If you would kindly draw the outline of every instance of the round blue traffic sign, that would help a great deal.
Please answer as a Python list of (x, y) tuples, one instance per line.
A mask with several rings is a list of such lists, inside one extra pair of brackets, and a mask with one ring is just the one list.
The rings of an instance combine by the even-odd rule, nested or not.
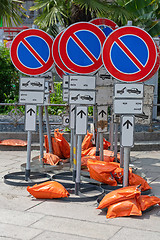
[(10, 51), (12, 61), (16, 68), (23, 73), (29, 75), (39, 75), (44, 73), (50, 69), (53, 65), (54, 61), (52, 55), (52, 48), (53, 40), (48, 34), (41, 30), (37, 29), (28, 29), (21, 32), (14, 38), (14, 39), (11, 46), (11, 53)]
[(156, 63), (157, 59), (157, 52), (155, 44), (150, 35), (146, 32), (138, 27), (127, 26), (119, 28), (110, 34), (106, 40), (103, 47), (103, 61), (104, 65), (109, 73), (115, 78), (123, 81), (130, 82), (139, 81), (146, 78), (152, 71)]
[(100, 29), (95, 25), (90, 23), (84, 22), (80, 22), (70, 26), (70, 27), (65, 30), (60, 39), (59, 44), (59, 52), (61, 59), (64, 64), (70, 71), (81, 74), (86, 74), (94, 72), (99, 69), (102, 65), (101, 51), (102, 47), (103, 44), (106, 38), (105, 35), (101, 29)]

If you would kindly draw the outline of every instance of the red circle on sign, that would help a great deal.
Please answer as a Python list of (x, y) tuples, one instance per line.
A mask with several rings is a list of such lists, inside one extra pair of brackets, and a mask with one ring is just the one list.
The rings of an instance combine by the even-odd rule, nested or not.
[[(67, 68), (76, 73), (82, 74), (86, 74), (95, 72), (96, 71), (103, 65), (101, 56), (101, 52), (99, 55), (99, 57), (100, 58), (96, 59), (86, 46), (83, 44), (75, 34), (76, 33), (80, 31), (86, 31), (90, 32), (94, 34), (98, 40), (102, 48), (104, 42), (106, 38), (106, 37), (102, 30), (100, 29), (95, 25), (91, 23), (85, 22), (80, 22), (76, 23), (67, 28), (62, 35), (59, 42), (59, 53), (62, 61)], [(67, 46), (69, 39), (70, 38), (74, 39), (74, 40), (79, 47), (86, 55), (88, 57), (91, 59), (92, 59), (93, 64), (92, 64), (88, 66), (78, 66), (80, 65), (74, 63), (69, 57), (67, 51)], [(89, 41), (91, 40), (89, 39), (88, 39)]]
[[(13, 63), (18, 70), (27, 75), (39, 75), (44, 73), (48, 71), (52, 67), (54, 62), (51, 51), (52, 49), (53, 39), (48, 34), (41, 30), (37, 29), (26, 29), (18, 34), (14, 39), (11, 46), (10, 56)], [(44, 41), (47, 45), (49, 50), (49, 55), (47, 61), (48, 62), (45, 62), (32, 46), (24, 39), (31, 36), (38, 37), (44, 40)], [(25, 66), (20, 60), (18, 56), (18, 50), (20, 43), (23, 43), (27, 49), (36, 59), (41, 65), (41, 67), (33, 68)], [(25, 58), (26, 58), (25, 54), (24, 57)]]
[[(131, 26), (125, 26), (127, 27), (123, 27), (119, 28), (111, 33), (106, 40), (104, 44), (103, 49), (102, 57), (104, 65), (108, 72), (115, 78), (122, 81), (131, 82), (139, 81), (143, 79), (148, 75), (150, 74), (154, 67), (156, 63), (157, 59), (157, 52), (155, 44), (153, 40), (149, 34), (143, 30), (137, 27)], [(111, 54), (112, 48), (114, 43), (115, 43), (120, 46), (120, 47), (128, 57), (129, 58), (133, 61), (133, 63), (137, 65), (140, 70), (141, 71), (139, 71), (135, 73), (124, 73), (117, 69), (114, 65), (111, 58)], [(120, 37), (124, 37), (122, 36), (135, 36), (142, 40), (146, 45), (148, 50), (148, 60), (144, 67), (139, 61), (129, 49), (124, 45), (120, 39)], [(118, 61), (123, 61), (120, 59), (118, 59)]]
[(96, 18), (91, 20), (90, 19), (90, 23), (92, 23), (99, 26), (100, 25), (104, 25), (110, 27), (114, 30), (119, 27), (118, 26), (116, 23), (109, 19), (105, 18)]
[(59, 33), (54, 40), (52, 48), (52, 52), (54, 60), (57, 66), (63, 71), (69, 73), (74, 73), (72, 72), (63, 64), (59, 55), (58, 48), (59, 41), (61, 36), (63, 32), (63, 31)]
[(58, 76), (62, 79), (63, 79), (63, 77), (65, 74), (55, 63), (55, 69)]
[(157, 60), (155, 65), (153, 69), (149, 75), (146, 75), (148, 76), (138, 82), (143, 82), (148, 80), (158, 71), (160, 64), (160, 53), (159, 46), (155, 43), (157, 51)]

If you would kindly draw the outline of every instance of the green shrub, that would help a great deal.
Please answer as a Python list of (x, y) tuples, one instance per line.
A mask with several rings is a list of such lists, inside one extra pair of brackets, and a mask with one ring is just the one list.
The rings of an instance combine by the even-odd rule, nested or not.
[[(18, 102), (19, 88), (19, 74), (18, 72), (12, 63), (11, 59), (10, 58), (10, 54), (8, 49), (2, 46), (0, 46), (0, 101), (1, 103)], [(8, 112), (8, 107), (2, 107), (1, 105), (0, 109), (0, 113)]]

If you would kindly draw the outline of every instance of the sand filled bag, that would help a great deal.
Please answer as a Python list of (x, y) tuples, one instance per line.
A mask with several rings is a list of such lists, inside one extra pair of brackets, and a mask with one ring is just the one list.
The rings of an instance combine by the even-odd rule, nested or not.
[(159, 204), (160, 206), (160, 198), (159, 198), (155, 196), (141, 195), (138, 199), (138, 201), (142, 211), (144, 211), (153, 206), (157, 204)]
[(106, 218), (111, 218), (131, 216), (141, 216), (142, 214), (141, 209), (137, 200), (136, 197), (135, 198), (127, 200), (113, 204), (108, 207), (108, 209), (107, 213)]
[(46, 164), (53, 165), (53, 166), (58, 164), (60, 162), (58, 161), (62, 161), (61, 160), (57, 155), (49, 153), (44, 153), (43, 162)]
[(117, 182), (116, 181), (112, 175), (111, 172), (115, 170), (117, 167), (117, 165), (111, 162), (98, 161), (96, 160), (89, 159), (87, 162), (87, 166), (90, 174), (90, 178), (91, 178), (97, 181), (113, 186), (117, 186)]
[(150, 187), (146, 180), (139, 176), (139, 175), (132, 173), (129, 172), (129, 184), (130, 186), (137, 185), (141, 185), (141, 191), (145, 191), (153, 188), (151, 187)]
[(27, 187), (27, 191), (36, 198), (41, 199), (45, 199), (62, 198), (70, 196), (68, 192), (63, 185), (55, 181), (48, 181), (40, 184), (37, 184), (31, 187), (29, 186)]
[(91, 147), (93, 147), (92, 141), (91, 140), (93, 136), (93, 134), (88, 132), (87, 130), (87, 135), (85, 135), (85, 136), (82, 143), (82, 151), (83, 151)]
[(134, 198), (134, 197), (138, 197), (137, 198), (141, 195), (141, 193), (140, 189), (136, 186), (127, 186), (129, 187), (124, 187), (113, 191), (105, 195), (101, 201), (100, 202), (98, 207), (96, 208), (98, 209), (102, 209), (107, 207), (115, 203), (117, 203), (121, 201), (123, 201)]
[(27, 141), (22, 140), (18, 139), (8, 139), (0, 141), (0, 145), (13, 146), (27, 146)]
[(55, 129), (54, 134), (55, 139), (57, 143), (58, 144), (62, 154), (62, 158), (69, 158), (70, 156), (70, 146), (66, 139), (63, 137), (63, 133), (61, 133), (60, 134), (59, 129)]

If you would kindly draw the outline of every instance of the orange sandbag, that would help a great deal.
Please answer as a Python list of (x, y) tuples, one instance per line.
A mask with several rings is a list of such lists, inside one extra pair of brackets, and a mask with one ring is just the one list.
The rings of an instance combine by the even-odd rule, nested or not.
[(27, 141), (22, 140), (18, 139), (8, 139), (0, 141), (0, 145), (17, 146), (26, 146), (27, 145)]
[(136, 198), (132, 199), (131, 199), (120, 202), (114, 204), (109, 206), (108, 209), (106, 217), (109, 218), (113, 218), (127, 216), (135, 215), (137, 216), (141, 216), (142, 214), (139, 204)]
[(48, 181), (37, 185), (36, 183), (33, 187), (28, 186), (27, 189), (28, 192), (36, 198), (43, 199), (61, 198), (68, 197), (69, 195), (68, 191), (66, 190), (64, 186), (59, 183), (55, 181)]
[(63, 158), (69, 158), (70, 156), (70, 148), (69, 144), (63, 136), (63, 133), (61, 133), (60, 134), (59, 129), (55, 129), (54, 134), (54, 136), (60, 148), (61, 152), (63, 156)]
[(140, 176), (133, 173), (129, 173), (129, 185), (131, 186), (136, 185), (140, 185), (141, 183), (141, 191), (143, 191), (148, 190), (153, 188), (151, 187), (150, 187), (146, 180), (141, 177)]
[(44, 153), (43, 162), (50, 165), (57, 165), (59, 163), (60, 159), (58, 156), (50, 153)]
[(46, 151), (47, 154), (49, 152), (49, 148), (48, 137), (47, 135), (44, 135), (44, 144)]
[(104, 137), (103, 139), (103, 148), (106, 150), (108, 150), (108, 147), (112, 146), (111, 145), (110, 141), (109, 143)]
[[(87, 166), (87, 162), (89, 159), (96, 160), (100, 161), (100, 156), (85, 156), (81, 158), (81, 165), (83, 166)], [(120, 165), (120, 164), (115, 162), (113, 163), (112, 161), (108, 161), (110, 160), (108, 157), (104, 156), (103, 159), (104, 162), (111, 162), (117, 166), (118, 168)]]
[(57, 155), (58, 157), (63, 158), (61, 150), (59, 145), (54, 137), (52, 137), (52, 146), (53, 154)]
[[(118, 167), (118, 168), (113, 171), (112, 173), (114, 178), (116, 179), (117, 183), (122, 184), (123, 182), (123, 170), (124, 172), (123, 168)], [(132, 168), (129, 168), (129, 172), (132, 173)]]
[(83, 151), (93, 146), (92, 142), (91, 141), (91, 140), (93, 136), (93, 134), (88, 132), (87, 130), (87, 135), (85, 135), (85, 136), (82, 143), (82, 151)]
[(138, 201), (140, 205), (142, 211), (144, 211), (152, 206), (157, 205), (155, 204), (159, 204), (160, 206), (160, 198), (159, 198), (155, 196), (141, 195), (138, 199)]
[(113, 176), (112, 176), (111, 172), (117, 168), (117, 166), (111, 162), (98, 161), (96, 160), (89, 159), (87, 162), (87, 166), (90, 174), (90, 178), (91, 178), (100, 182), (113, 186), (117, 186), (117, 183)]
[[(113, 162), (115, 160), (114, 153), (114, 152), (110, 150), (104, 150), (103, 152), (104, 156), (108, 156), (111, 160), (112, 159)], [(117, 159), (120, 160), (120, 155), (118, 152), (117, 157)]]
[[(52, 148), (53, 154), (57, 155), (58, 157), (63, 158), (59, 145), (53, 136), (52, 138), (51, 136)], [(46, 151), (46, 153), (49, 153), (49, 149), (48, 136), (46, 135), (44, 135), (44, 143)]]
[(135, 197), (139, 197), (141, 193), (140, 189), (136, 186), (127, 186), (129, 187), (124, 187), (113, 191), (105, 195), (99, 204), (100, 205), (96, 208), (98, 209), (102, 209), (107, 207), (115, 203), (117, 203), (121, 201), (127, 200)]

